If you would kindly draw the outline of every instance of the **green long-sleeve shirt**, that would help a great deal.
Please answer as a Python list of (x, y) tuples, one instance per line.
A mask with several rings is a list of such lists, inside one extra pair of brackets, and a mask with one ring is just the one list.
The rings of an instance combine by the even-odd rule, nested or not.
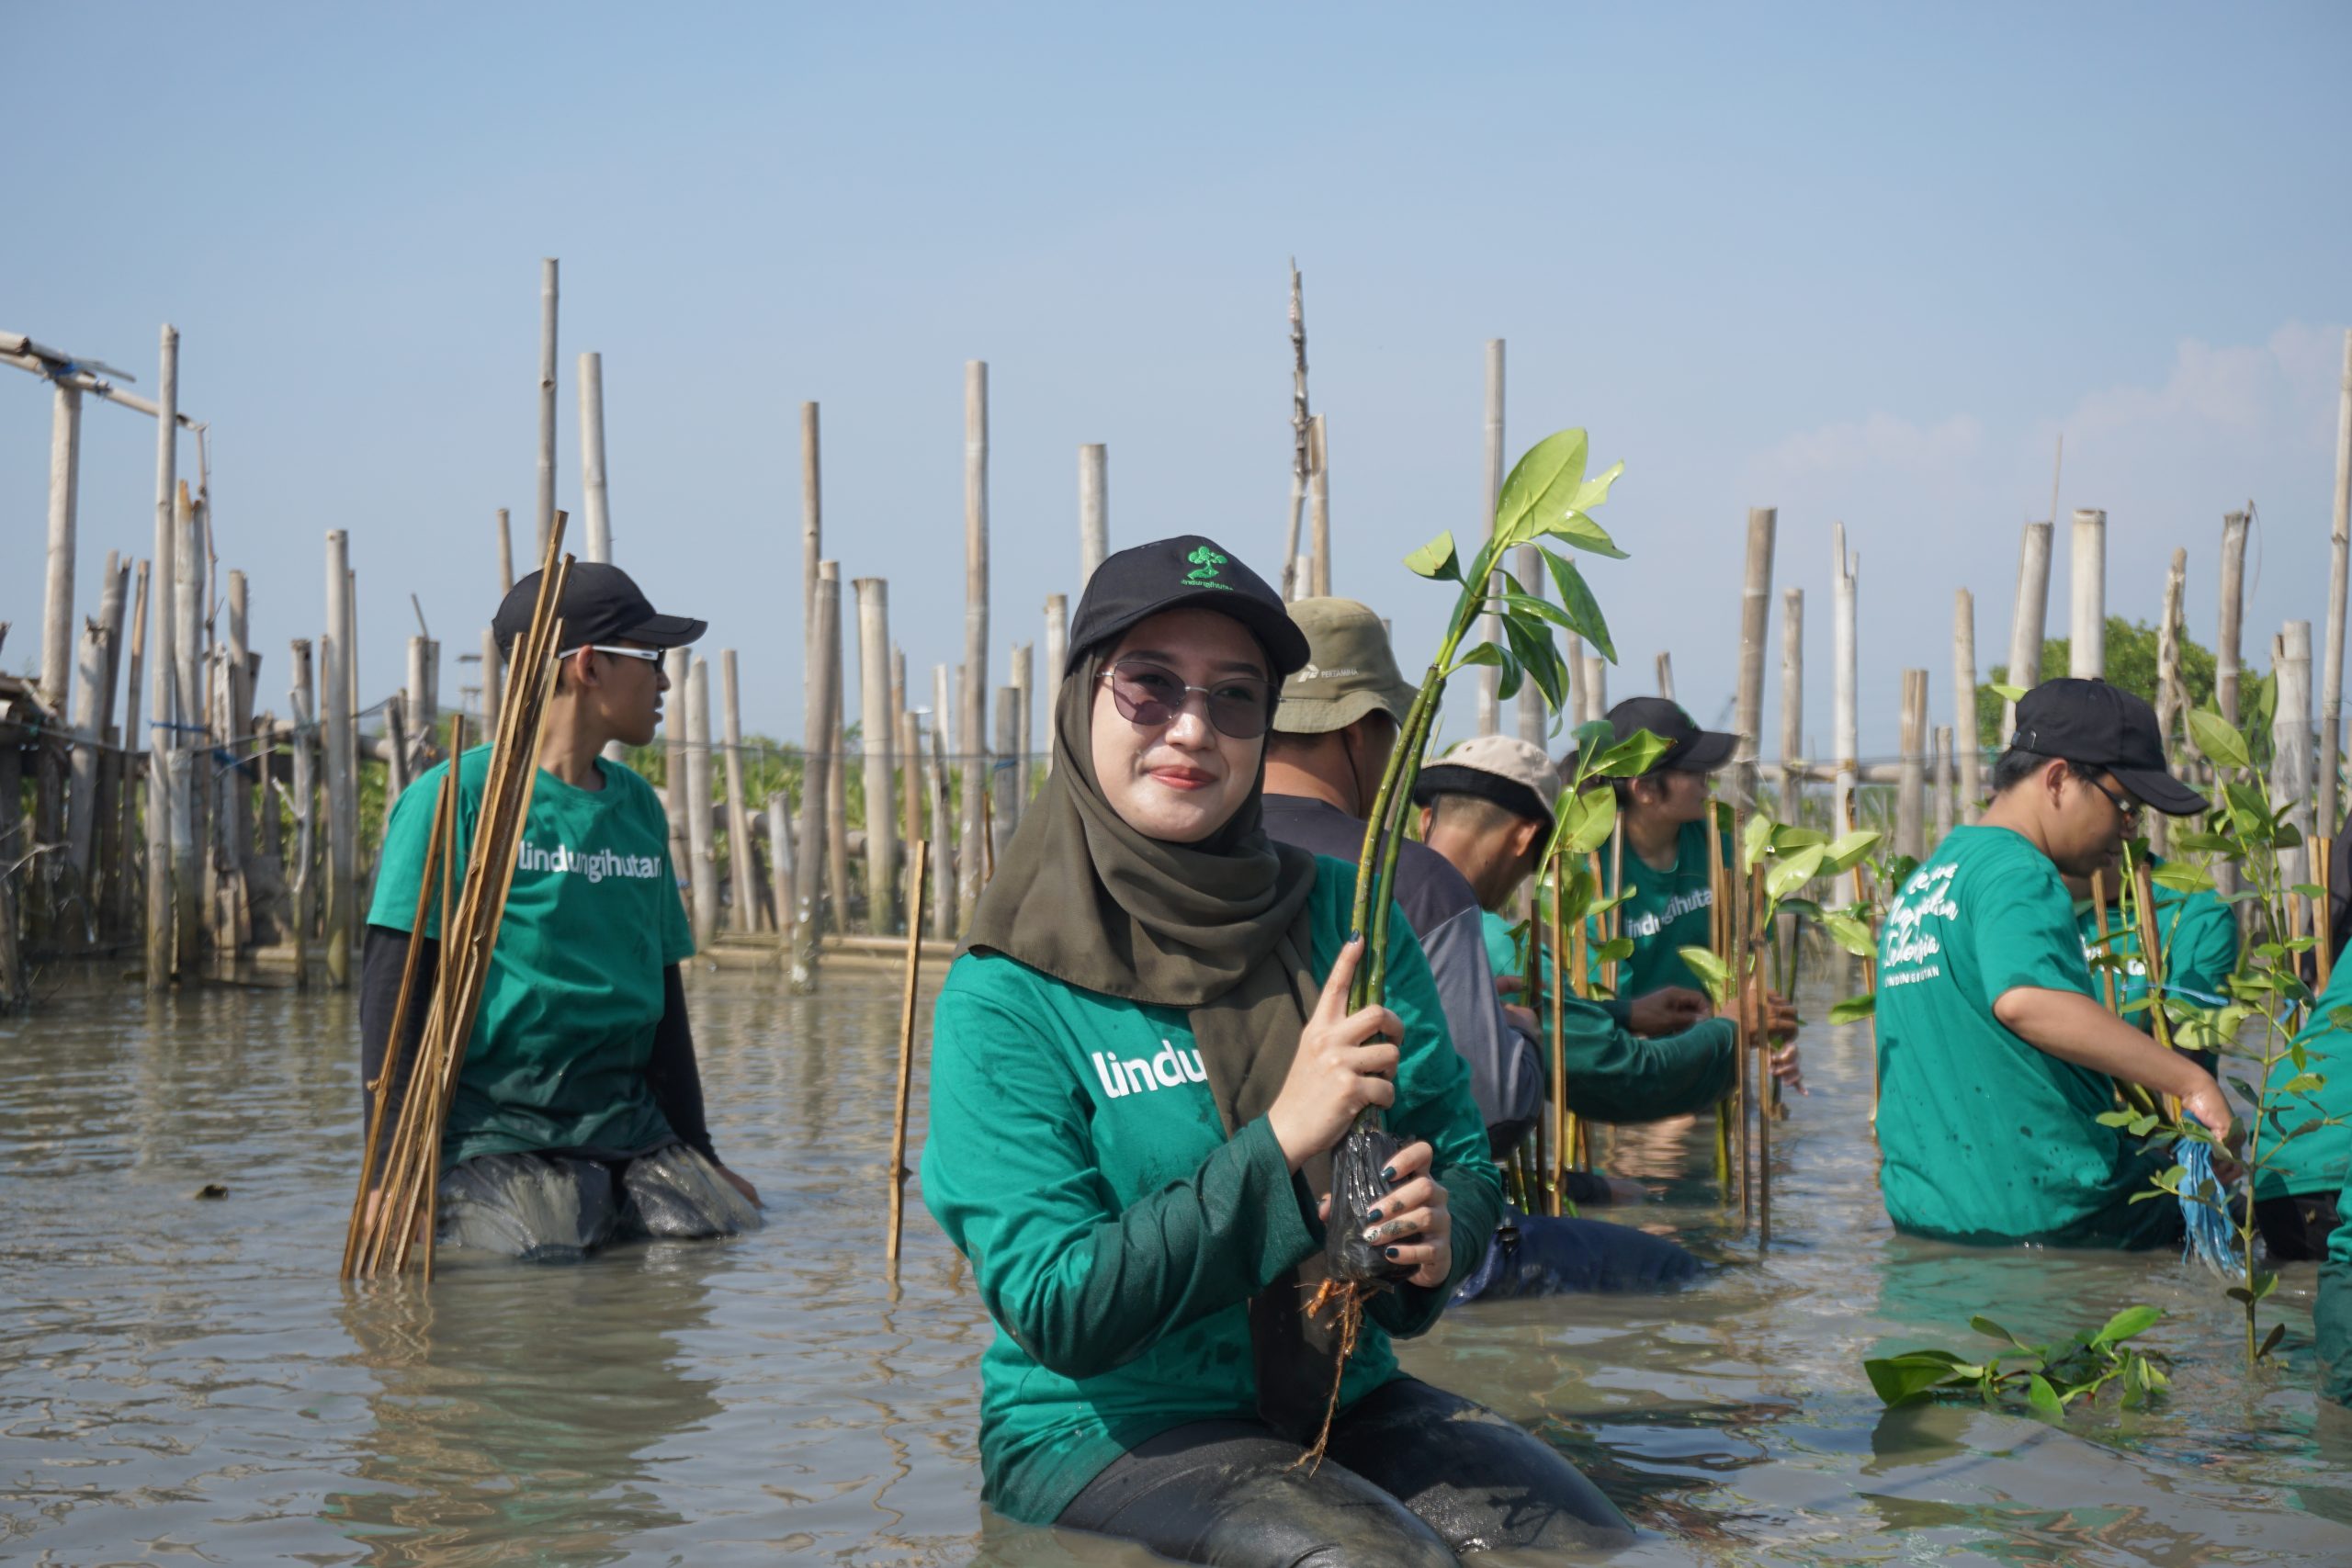
[[(1734, 1087), (1738, 1068), (1735, 1035), (1730, 1020), (1711, 1018), (1676, 1034), (1648, 1039), (1633, 1033), (1612, 1008), (1572, 997), (1564, 999), (1563, 1060), (1567, 1107), (1580, 1116), (1605, 1122), (1634, 1123), (1694, 1112), (1712, 1106)], [(1498, 976), (1514, 976), (1519, 962), (1509, 919), (1487, 910), (1483, 917), (1487, 955)], [(1547, 1077), (1552, 1070), (1547, 1016), (1538, 1049)]]
[[(1254, 1416), (1256, 1398), (1247, 1301), (1323, 1245), (1313, 1196), (1292, 1173), (1262, 1117), (1226, 1137), (1183, 1010), (1146, 1006), (1068, 987), (997, 953), (969, 953), (951, 967), (935, 1010), (930, 1131), (922, 1166), (924, 1202), (967, 1258), (999, 1332), (982, 1358), (980, 1437), (985, 1499), (1014, 1519), (1048, 1524), (1112, 1459), (1159, 1432), (1193, 1420)], [(1349, 1404), (1397, 1374), (1389, 1335), (1415, 1336), (1433, 1325), (1454, 1284), (1480, 1261), (1500, 1213), (1500, 1190), (1464, 1064), (1452, 1046), (1426, 961), (1400, 915), (1392, 919), (1386, 1002), (1406, 1028), (1389, 1129), (1403, 1141), (1429, 1140), (1452, 1213), (1453, 1268), (1440, 1289), (1400, 1288), (1376, 1297), (1340, 1393)], [(1354, 868), (1322, 857), (1309, 907), (1315, 972), (1327, 975), (1346, 938)]]

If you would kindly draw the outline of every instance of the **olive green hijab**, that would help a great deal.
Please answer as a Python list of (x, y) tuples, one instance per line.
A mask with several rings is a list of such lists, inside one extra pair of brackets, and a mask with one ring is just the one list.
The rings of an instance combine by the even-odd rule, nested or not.
[[(1228, 1136), (1269, 1110), (1284, 1084), (1306, 1021), (1319, 996), (1306, 912), (1317, 872), (1311, 853), (1268, 839), (1262, 825), (1262, 761), (1249, 795), (1218, 831), (1191, 845), (1155, 840), (1128, 824), (1102, 795), (1091, 761), (1091, 714), (1105, 648), (1084, 659), (1061, 686), (1053, 719), (1053, 767), (1037, 799), (1030, 805), (976, 909), (967, 946), (1003, 954), (1070, 986), (1141, 1003), (1185, 1009), (1211, 1091)], [(1306, 1343), (1302, 1271), (1295, 1269), (1252, 1299), (1250, 1312), (1261, 1413), (1276, 1428), (1303, 1441), (1314, 1432), (1329, 1393), (1336, 1347)], [(1300, 1173), (1308, 1185), (1295, 1188), (1308, 1212), (1329, 1183), (1329, 1156), (1317, 1156)], [(1319, 1253), (1306, 1271), (1320, 1275)]]

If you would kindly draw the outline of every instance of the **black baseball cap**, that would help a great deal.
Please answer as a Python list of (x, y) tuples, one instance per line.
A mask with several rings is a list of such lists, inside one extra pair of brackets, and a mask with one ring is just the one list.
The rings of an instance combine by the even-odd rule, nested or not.
[[(665, 649), (690, 645), (705, 635), (706, 621), (660, 614), (626, 572), (607, 563), (575, 560), (570, 567), (557, 612), (563, 624), (560, 652), (596, 643), (626, 640)], [(541, 573), (536, 570), (516, 582), (498, 609), (492, 625), (502, 651), (510, 650), (515, 640), (528, 629), (537, 600)]]
[(2160, 728), (2151, 705), (2138, 696), (2097, 679), (2062, 678), (2041, 682), (2018, 701), (2012, 749), (2106, 770), (2137, 800), (2167, 816), (2188, 816), (2208, 809), (2207, 797), (2174, 778), (2167, 770)]
[(1085, 655), (1152, 615), (1176, 607), (1195, 606), (1218, 612), (1239, 621), (1253, 633), (1271, 659), (1277, 682), (1309, 662), (1308, 638), (1290, 616), (1279, 594), (1258, 575), (1214, 542), (1201, 536), (1180, 536), (1122, 550), (1102, 560), (1085, 588), (1073, 622), (1065, 674), (1075, 672)]
[(1650, 696), (1627, 698), (1611, 707), (1607, 716), (1618, 742), (1645, 730), (1668, 741), (1670, 745), (1647, 772), (1675, 771), (1703, 773), (1717, 770), (1731, 759), (1737, 739), (1730, 733), (1702, 730), (1679, 705), (1666, 697)]

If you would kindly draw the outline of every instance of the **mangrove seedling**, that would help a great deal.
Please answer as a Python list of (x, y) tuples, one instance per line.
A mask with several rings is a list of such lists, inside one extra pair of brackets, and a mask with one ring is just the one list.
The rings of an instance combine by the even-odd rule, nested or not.
[(2122, 1408), (2140, 1408), (2168, 1390), (2170, 1359), (2161, 1352), (2139, 1348), (2127, 1344), (2163, 1317), (2158, 1308), (2137, 1304), (2117, 1313), (2096, 1333), (2080, 1333), (2052, 1344), (2030, 1345), (1986, 1316), (1972, 1316), (1972, 1329), (2007, 1347), (1988, 1357), (1973, 1358), (1949, 1349), (1926, 1348), (1864, 1361), (1864, 1371), (1876, 1393), (1889, 1408), (1944, 1398), (1974, 1398), (1991, 1409), (2020, 1403), (2045, 1421), (2060, 1422), (2075, 1399), (2090, 1405), (2107, 1384), (2120, 1381)]

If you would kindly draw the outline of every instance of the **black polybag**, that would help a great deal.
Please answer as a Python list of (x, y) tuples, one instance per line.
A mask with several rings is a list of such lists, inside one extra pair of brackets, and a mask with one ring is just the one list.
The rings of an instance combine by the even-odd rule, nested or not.
[(1395, 1263), (1385, 1256), (1384, 1246), (1364, 1239), (1371, 1210), (1385, 1207), (1391, 1183), (1381, 1173), (1391, 1165), (1403, 1145), (1378, 1124), (1363, 1119), (1353, 1125), (1332, 1154), (1330, 1205), (1327, 1224), (1325, 1259), (1331, 1280), (1362, 1284), (1400, 1280), (1414, 1271), (1414, 1265)]

